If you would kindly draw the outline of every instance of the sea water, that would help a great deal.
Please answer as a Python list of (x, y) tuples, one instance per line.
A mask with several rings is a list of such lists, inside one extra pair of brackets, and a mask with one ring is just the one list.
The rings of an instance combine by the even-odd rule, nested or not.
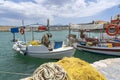
[[(28, 76), (30, 76), (26, 74), (32, 74), (36, 68), (40, 66), (42, 64), (48, 62), (54, 62), (59, 60), (43, 59), (30, 57), (21, 55), (13, 51), (12, 48), (13, 42), (10, 41), (13, 39), (13, 34), (9, 32), (0, 32), (0, 80), (20, 80), (18, 79), (23, 78)], [(100, 60), (108, 58), (116, 57), (117, 56), (112, 56), (96, 54), (80, 51), (76, 50), (76, 51), (74, 56), (81, 59), (86, 61), (90, 63)], [(61, 31), (50, 31), (52, 34), (52, 39), (50, 40), (56, 41), (60, 41), (65, 40), (68, 35), (69, 32), (65, 30)], [(14, 34), (16, 35), (16, 39), (30, 41), (28, 40), (32, 40), (32, 35), (31, 37), (32, 33), (30, 32), (26, 32), (25, 35), (21, 35), (18, 33)], [(34, 39), (37, 40), (41, 40), (42, 36), (47, 32), (34, 32)], [(71, 32), (77, 35), (77, 37), (79, 37), (79, 33)], [(93, 33), (95, 36), (96, 34), (95, 32), (95, 34)], [(25, 40), (24, 38), (25, 36)]]

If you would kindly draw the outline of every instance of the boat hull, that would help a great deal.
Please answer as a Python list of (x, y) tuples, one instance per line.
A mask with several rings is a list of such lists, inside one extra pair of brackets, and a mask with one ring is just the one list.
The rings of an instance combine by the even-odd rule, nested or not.
[(49, 51), (48, 48), (43, 45), (34, 46), (30, 45), (28, 46), (20, 44), (19, 45), (15, 43), (13, 46), (13, 49), (23, 55), (25, 55), (38, 58), (53, 59), (60, 59), (64, 57), (72, 57), (73, 56), (75, 52), (75, 48), (73, 47), (67, 46), (69, 47), (63, 47), (56, 49), (51, 50), (53, 51)]
[(70, 49), (57, 51), (51, 51), (47, 53), (44, 53), (40, 52), (42, 53), (38, 52), (40, 53), (31, 52), (27, 52), (27, 54), (26, 55), (39, 58), (53, 59), (60, 59), (64, 57), (72, 57), (74, 55), (75, 51), (75, 49), (73, 48)]
[(102, 54), (111, 55), (120, 56), (120, 47), (110, 47), (112, 48), (107, 47), (103, 47), (89, 46), (85, 46), (78, 44), (77, 47), (78, 50), (81, 50), (90, 52), (98, 54)]

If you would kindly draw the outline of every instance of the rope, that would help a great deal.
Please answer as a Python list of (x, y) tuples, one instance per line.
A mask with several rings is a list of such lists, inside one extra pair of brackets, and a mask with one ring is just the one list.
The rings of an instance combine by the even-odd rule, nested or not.
[(0, 72), (0, 73), (9, 74), (21, 75), (30, 75), (32, 74), (23, 73), (19, 73), (13, 72), (1, 71)]
[(47, 63), (43, 64), (34, 71), (32, 78), (34, 80), (69, 80), (69, 78), (66, 72), (67, 71), (63, 71), (65, 70), (59, 65), (51, 62), (52, 63)]

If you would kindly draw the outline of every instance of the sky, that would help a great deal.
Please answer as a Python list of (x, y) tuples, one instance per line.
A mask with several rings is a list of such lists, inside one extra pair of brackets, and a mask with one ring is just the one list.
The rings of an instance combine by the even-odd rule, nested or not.
[(69, 25), (70, 23), (73, 24), (87, 23), (98, 20), (110, 21), (111, 16), (116, 16), (114, 15), (120, 14), (120, 0), (0, 0), (0, 25), (6, 25), (17, 26), (21, 26), (22, 24), (22, 20), (24, 20), (24, 24), (26, 25), (33, 24), (37, 23), (45, 25), (47, 24), (47, 19), (51, 20), (50, 21), (50, 25)]

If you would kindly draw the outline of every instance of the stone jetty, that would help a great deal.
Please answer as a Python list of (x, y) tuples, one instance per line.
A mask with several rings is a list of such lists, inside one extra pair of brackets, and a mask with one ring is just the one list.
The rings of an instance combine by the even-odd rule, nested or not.
[(120, 58), (110, 58), (112, 59), (108, 59), (97, 61), (92, 64), (90, 64), (94, 67), (103, 74), (104, 74), (107, 79), (108, 80), (120, 80)]

